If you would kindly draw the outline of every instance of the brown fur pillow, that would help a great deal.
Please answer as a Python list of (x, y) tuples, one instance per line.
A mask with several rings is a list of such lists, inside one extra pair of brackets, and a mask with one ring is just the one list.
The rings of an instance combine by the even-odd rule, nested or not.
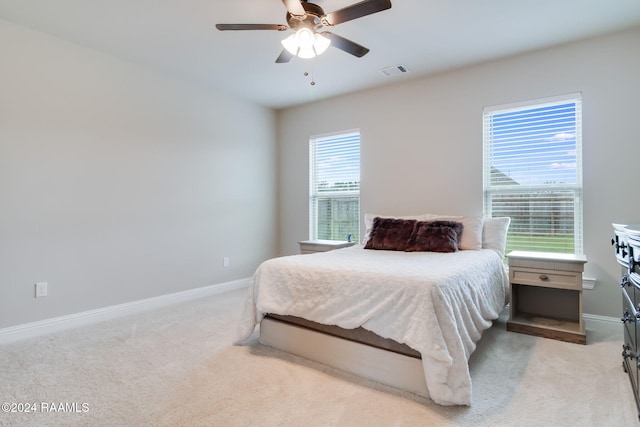
[(385, 250), (404, 251), (412, 234), (416, 220), (410, 220), (390, 218), (384, 218), (376, 217), (374, 219), (370, 237), (364, 248), (369, 249)]
[(415, 224), (414, 230), (409, 240), (405, 251), (410, 252), (418, 251), (441, 252), (454, 252), (458, 251), (460, 239), (462, 233), (463, 227), (461, 223), (450, 221), (420, 221)]

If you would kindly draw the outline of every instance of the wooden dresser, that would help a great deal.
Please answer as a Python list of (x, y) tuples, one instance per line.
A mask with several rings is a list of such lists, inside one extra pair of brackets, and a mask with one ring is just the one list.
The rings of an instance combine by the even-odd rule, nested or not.
[(621, 266), (621, 278), (620, 285), (622, 296), (622, 314), (621, 319), (624, 331), (624, 339), (622, 355), (622, 367), (628, 375), (632, 391), (636, 402), (638, 413), (640, 419), (640, 391), (639, 387), (640, 375), (640, 286), (640, 225), (614, 224), (614, 236), (610, 242), (614, 246), (616, 259)]

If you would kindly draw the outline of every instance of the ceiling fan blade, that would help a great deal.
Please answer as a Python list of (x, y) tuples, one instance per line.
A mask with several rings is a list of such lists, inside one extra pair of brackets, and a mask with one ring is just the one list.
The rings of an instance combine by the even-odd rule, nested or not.
[(286, 7), (289, 13), (294, 16), (303, 16), (307, 13), (306, 12), (301, 3), (300, 0), (282, 0)]
[(221, 31), (238, 30), (271, 30), (284, 31), (289, 29), (288, 26), (280, 24), (216, 24), (216, 28)]
[(319, 33), (326, 37), (331, 41), (331, 46), (335, 47), (357, 57), (361, 57), (365, 55), (369, 52), (369, 49), (350, 40), (332, 33), (330, 32), (323, 32)]
[(287, 63), (295, 56), (288, 51), (289, 50), (283, 49), (279, 56), (278, 57), (275, 62), (278, 63)]
[(323, 22), (325, 25), (332, 26), (355, 19), (375, 13), (391, 8), (391, 0), (365, 0), (360, 2), (328, 14), (324, 17)]

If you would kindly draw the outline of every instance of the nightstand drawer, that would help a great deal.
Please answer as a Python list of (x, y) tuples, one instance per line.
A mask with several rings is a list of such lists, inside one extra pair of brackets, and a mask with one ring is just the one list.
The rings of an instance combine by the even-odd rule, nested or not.
[(510, 269), (510, 282), (519, 284), (566, 289), (582, 290), (582, 274), (573, 272), (564, 272), (553, 270), (529, 269), (519, 267)]

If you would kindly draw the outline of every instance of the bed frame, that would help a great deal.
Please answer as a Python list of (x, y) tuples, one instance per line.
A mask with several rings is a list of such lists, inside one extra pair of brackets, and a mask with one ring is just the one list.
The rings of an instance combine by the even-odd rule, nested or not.
[[(336, 327), (332, 330), (327, 330), (326, 326), (318, 325), (316, 329), (312, 321), (292, 322), (285, 317), (268, 315), (260, 322), (260, 342), (265, 345), (344, 371), (387, 385), (423, 396), (429, 397), (421, 358), (419, 354), (410, 348), (391, 340), (386, 340), (368, 331), (369, 337), (373, 336), (374, 343), (365, 343), (355, 340), (349, 330), (343, 330), (349, 338), (338, 336), (340, 328)], [(404, 351), (403, 346), (410, 351)]]

